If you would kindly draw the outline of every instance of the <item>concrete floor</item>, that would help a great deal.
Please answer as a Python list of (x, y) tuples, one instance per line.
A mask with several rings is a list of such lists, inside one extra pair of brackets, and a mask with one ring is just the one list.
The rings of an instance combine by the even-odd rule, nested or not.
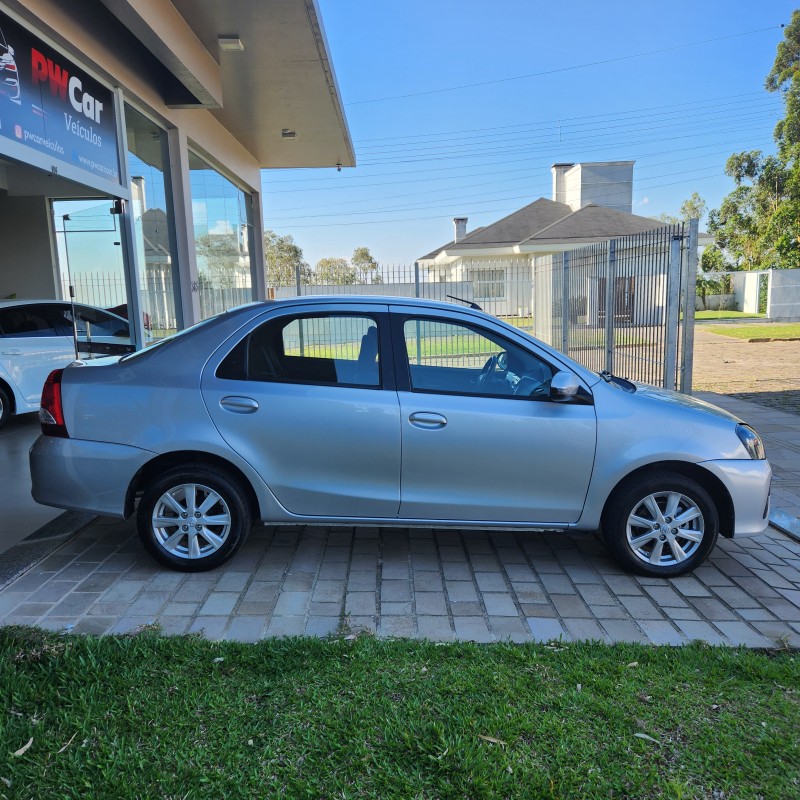
[(0, 508), (2, 512), (0, 519), (0, 553), (4, 553), (32, 533), (62, 514), (62, 510), (39, 505), (33, 501), (30, 492), (30, 477), (28, 459), (28, 451), (40, 432), (37, 414), (26, 414), (12, 418), (0, 432)]

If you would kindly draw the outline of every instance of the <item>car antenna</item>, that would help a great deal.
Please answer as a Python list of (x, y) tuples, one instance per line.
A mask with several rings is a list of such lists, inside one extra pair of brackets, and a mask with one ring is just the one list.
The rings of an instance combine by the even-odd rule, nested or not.
[(483, 309), (476, 303), (472, 301), (461, 298), (448, 294), (447, 293), (446, 297), (464, 303), (474, 310), (483, 311)]
[(72, 285), (66, 231), (66, 221), (70, 221), (70, 215), (65, 213), (62, 217), (62, 226), (64, 237), (64, 244), (66, 259), (67, 271), (69, 283), (69, 293), (71, 310), (73, 341), (76, 362), (80, 360), (79, 351), (77, 325), (74, 300), (74, 286)]

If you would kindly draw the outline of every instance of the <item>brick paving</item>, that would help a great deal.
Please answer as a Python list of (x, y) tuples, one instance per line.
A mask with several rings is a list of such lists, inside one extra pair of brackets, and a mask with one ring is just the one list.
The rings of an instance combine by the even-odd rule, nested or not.
[(153, 562), (140, 545), (133, 523), (101, 519), (0, 592), (0, 622), (84, 633), (124, 635), (147, 625), (159, 625), (165, 634), (201, 633), (209, 638), (254, 641), (266, 636), (327, 635), (344, 631), (370, 631), (381, 637), (416, 637), (442, 641), (466, 639), (480, 642), (589, 639), (679, 644), (700, 638), (708, 643), (765, 647), (786, 644), (800, 647), (800, 544), (771, 529), (759, 537), (721, 542), (710, 560), (692, 575), (670, 580), (631, 576), (616, 568), (597, 535), (336, 527), (256, 528), (234, 560), (214, 571), (193, 575), (164, 571)]
[[(326, 636), (336, 633), (370, 631), (381, 637), (514, 642), (589, 639), (677, 645), (699, 639), (712, 644), (800, 647), (800, 541), (771, 528), (757, 537), (720, 541), (711, 558), (691, 575), (669, 580), (633, 576), (619, 571), (597, 535), (345, 527), (254, 527), (245, 545), (227, 565), (208, 573), (184, 574), (163, 569), (147, 555), (136, 536), (134, 522), (100, 518), (0, 591), (0, 624), (35, 625), (54, 630), (96, 634), (126, 634), (154, 624), (165, 634), (200, 633), (208, 638), (253, 641), (272, 636)], [(773, 499), (795, 523), (800, 512), (800, 423), (798, 416), (722, 396), (705, 396), (751, 422), (763, 434), (774, 471)]]

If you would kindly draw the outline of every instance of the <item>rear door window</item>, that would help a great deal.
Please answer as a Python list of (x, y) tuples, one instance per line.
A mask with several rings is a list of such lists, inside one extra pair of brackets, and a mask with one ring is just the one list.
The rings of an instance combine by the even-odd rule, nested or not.
[(328, 314), (283, 317), (266, 322), (250, 333), (223, 361), (217, 371), (217, 377), (238, 380), (323, 384), (370, 387), (379, 387), (381, 383), (379, 341), (377, 320), (369, 315)]
[(13, 338), (36, 338), (62, 336), (67, 335), (66, 325), (57, 304), (25, 304), (0, 310), (0, 332), (3, 336)]

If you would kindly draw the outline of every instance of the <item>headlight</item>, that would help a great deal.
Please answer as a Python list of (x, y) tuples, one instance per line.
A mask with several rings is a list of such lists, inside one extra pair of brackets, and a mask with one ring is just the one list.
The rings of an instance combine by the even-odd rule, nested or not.
[(746, 449), (752, 459), (762, 460), (766, 458), (765, 449), (762, 441), (758, 434), (749, 426), (744, 424), (737, 424), (736, 429), (736, 434)]

